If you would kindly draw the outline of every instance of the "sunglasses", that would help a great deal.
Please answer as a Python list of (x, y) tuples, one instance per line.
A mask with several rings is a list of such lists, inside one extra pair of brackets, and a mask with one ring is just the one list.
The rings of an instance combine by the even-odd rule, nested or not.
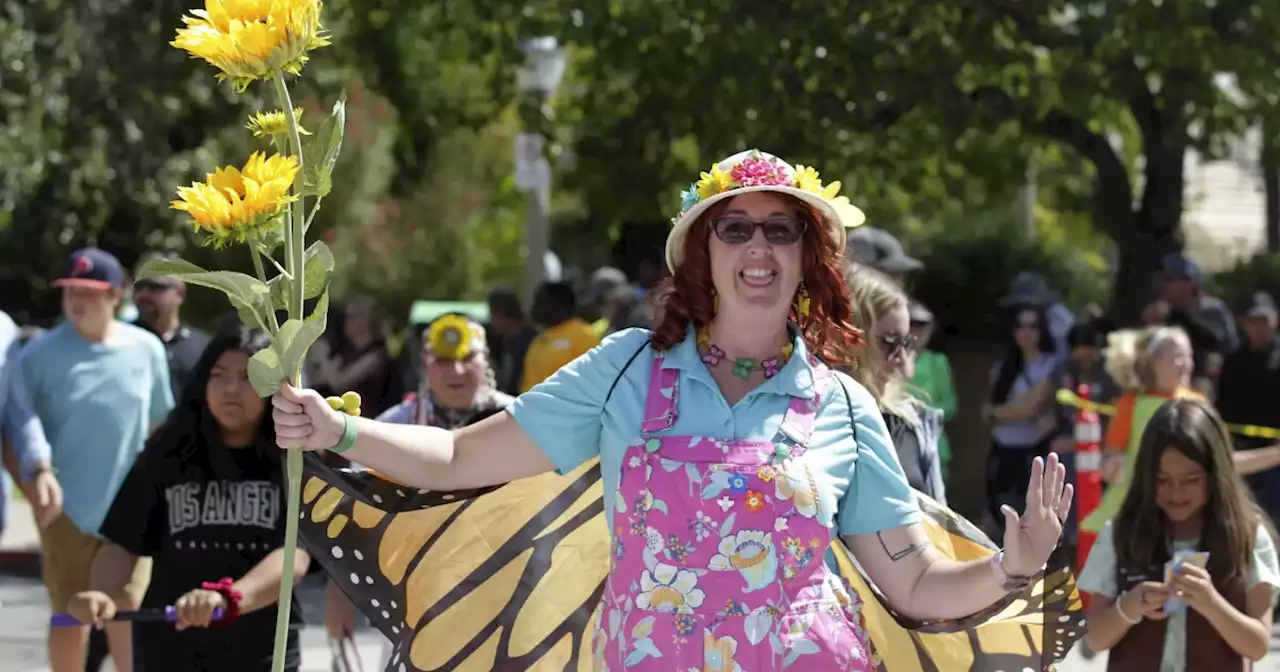
[(902, 356), (914, 351), (917, 344), (917, 336), (910, 334), (891, 334), (880, 337), (881, 344), (885, 351), (887, 359), (891, 359)]
[(174, 283), (147, 279), (138, 281), (134, 283), (134, 292), (162, 292), (176, 286)]
[(772, 217), (762, 222), (758, 222), (741, 216), (728, 216), (713, 221), (713, 229), (717, 237), (725, 244), (734, 245), (744, 244), (751, 240), (757, 228), (762, 229), (766, 241), (773, 245), (790, 245), (799, 241), (807, 227), (807, 221), (791, 217)]

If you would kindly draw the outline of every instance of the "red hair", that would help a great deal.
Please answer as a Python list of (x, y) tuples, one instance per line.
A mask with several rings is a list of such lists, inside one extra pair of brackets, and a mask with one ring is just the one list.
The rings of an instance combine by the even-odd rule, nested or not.
[[(811, 352), (831, 366), (851, 366), (853, 362), (852, 349), (863, 344), (863, 333), (852, 324), (851, 296), (844, 280), (842, 255), (837, 252), (836, 244), (820, 213), (797, 199), (787, 196), (809, 223), (803, 235), (803, 282), (811, 300), (808, 316), (799, 315), (798, 299), (792, 301), (789, 318), (797, 324)], [(653, 298), (659, 312), (659, 322), (653, 333), (652, 344), (656, 351), (666, 351), (685, 338), (691, 323), (696, 329), (708, 325), (715, 316), (715, 290), (711, 275), (708, 241), (711, 231), (711, 222), (724, 211), (731, 199), (724, 199), (704, 212), (692, 225), (686, 235), (681, 266), (658, 287)]]

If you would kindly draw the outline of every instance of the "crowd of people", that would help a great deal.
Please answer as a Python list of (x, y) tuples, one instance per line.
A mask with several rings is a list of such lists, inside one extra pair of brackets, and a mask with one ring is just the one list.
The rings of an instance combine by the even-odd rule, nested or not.
[[(247, 359), (267, 345), (263, 335), (230, 322), (209, 335), (181, 320), (185, 285), (172, 277), (127, 283), (120, 261), (96, 248), (75, 251), (59, 279), (64, 321), (32, 340), (0, 312), (0, 416), (6, 465), (36, 513), (45, 581), (53, 609), (102, 628), (51, 628), (48, 659), (54, 672), (98, 669), (104, 641), (117, 670), (268, 668), (279, 580), (309, 570), (305, 552), (284, 568), (281, 447), (311, 449), (431, 490), (480, 487), (601, 459), (607, 503), (622, 497), (627, 506), (605, 508), (617, 554), (604, 600), (645, 602), (659, 612), (655, 580), (671, 606), (698, 614), (701, 604), (786, 605), (802, 597), (853, 604), (825, 562), (791, 565), (786, 580), (757, 568), (749, 528), (698, 562), (742, 571), (746, 592), (625, 552), (627, 529), (679, 536), (688, 517), (727, 513), (736, 500), (693, 512), (686, 471), (654, 470), (651, 459), (733, 465), (744, 507), (822, 547), (843, 539), (873, 582), (901, 613), (923, 619), (958, 618), (985, 608), (1042, 567), (1064, 531), (1071, 545), (1077, 525), (1071, 494), (1076, 414), (1057, 400), (1057, 390), (1087, 386), (1091, 400), (1116, 406), (1105, 427), (1104, 503), (1078, 524), (1099, 537), (1080, 573), (1080, 588), (1094, 595), (1086, 643), (1126, 668), (1180, 672), (1263, 657), (1280, 582), (1272, 522), (1280, 515), (1280, 446), (1272, 439), (1233, 435), (1226, 424), (1278, 426), (1272, 392), (1280, 392), (1278, 313), (1273, 297), (1258, 291), (1236, 313), (1204, 290), (1196, 263), (1177, 255), (1165, 258), (1140, 328), (1116, 329), (1093, 307), (1076, 314), (1034, 269), (1017, 275), (1000, 305), (1009, 313), (1008, 347), (991, 369), (989, 393), (977, 404), (991, 431), (985, 490), (993, 538), (1006, 542), (994, 562), (958, 563), (937, 554), (922, 530), (914, 492), (946, 505), (953, 458), (947, 429), (961, 408), (947, 356), (934, 347), (935, 315), (910, 293), (910, 275), (927, 271), (890, 233), (862, 224), (857, 211), (793, 177), (801, 172), (766, 154), (728, 158), (686, 195), (663, 254), (632, 271), (601, 267), (584, 283), (544, 282), (527, 313), (515, 290), (496, 289), (488, 297), (488, 322), (450, 313), (427, 324), (415, 356), (397, 360), (376, 303), (359, 298), (344, 305), (337, 338), (318, 341), (305, 365), (303, 389), (286, 388), (269, 406), (248, 384)], [(815, 616), (813, 647), (828, 665), (857, 670), (869, 644), (843, 614)], [(697, 650), (663, 649), (669, 669), (703, 665), (702, 649), (768, 662), (742, 630), (720, 623)], [(356, 628), (357, 610), (331, 585), (322, 619), (330, 636), (346, 640)], [(116, 611), (176, 606), (174, 624), (113, 622)], [(339, 417), (322, 398), (358, 391), (370, 423)], [(1208, 551), (1207, 560), (1163, 566), (1185, 551)], [(118, 317), (127, 289), (139, 316), (130, 323)], [(679, 641), (680, 622), (660, 621), (665, 641)], [(288, 670), (299, 666), (296, 633), (290, 638)], [(663, 511), (629, 504), (666, 497)], [(434, 428), (396, 433), (378, 428), (394, 425)]]

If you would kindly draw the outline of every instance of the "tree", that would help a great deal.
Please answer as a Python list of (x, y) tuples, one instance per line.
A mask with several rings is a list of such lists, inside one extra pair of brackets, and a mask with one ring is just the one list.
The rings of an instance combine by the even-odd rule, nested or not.
[[(675, 202), (666, 178), (698, 169), (707, 159), (750, 144), (781, 147), (801, 161), (819, 160), (829, 173), (848, 177), (875, 215), (885, 191), (908, 190), (915, 208), (983, 195), (1001, 199), (1022, 179), (1029, 158), (1057, 146), (1085, 160), (1093, 179), (1091, 207), (1094, 224), (1114, 241), (1122, 254), (1112, 296), (1118, 316), (1135, 317), (1160, 254), (1180, 249), (1185, 159), (1191, 149), (1209, 158), (1221, 154), (1226, 140), (1274, 113), (1280, 94), (1273, 46), (1280, 37), (1280, 20), (1258, 2), (1073, 3), (1062, 0), (967, 0), (957, 3), (823, 1), (748, 3), (725, 0), (689, 0), (678, 13), (661, 4), (616, 2), (576, 14), (577, 24), (562, 27), (565, 35), (585, 49), (575, 64), (591, 87), (582, 95), (586, 123), (577, 146), (584, 172), (665, 196), (664, 203)], [(572, 3), (539, 4), (550, 15), (565, 15)], [(607, 175), (596, 161), (613, 162), (616, 172)], [(1237, 96), (1222, 82), (1234, 78)]]
[(243, 108), (196, 63), (168, 45), (188, 3), (169, 0), (145, 3), (134, 0), (92, 5), (55, 0), (27, 3), (6, 3), (0, 11), (0, 54), (7, 72), (0, 80), (0, 108), (7, 130), (0, 139), (0, 214), (0, 262), (28, 282), (28, 305), (48, 296), (42, 280), (56, 276), (71, 246), (97, 244), (131, 263), (148, 247), (170, 245), (181, 219), (167, 209), (173, 187), (212, 168), (222, 157), (218, 146), (229, 146), (220, 131), (243, 123)]
[[(0, 59), (6, 66), (0, 81), (0, 113), (5, 132), (0, 134), (0, 267), (7, 271), (5, 310), (51, 319), (57, 312), (56, 294), (48, 287), (73, 247), (97, 244), (130, 265), (147, 249), (161, 248), (181, 252), (194, 263), (209, 262), (209, 251), (192, 248), (195, 240), (184, 217), (168, 208), (176, 188), (222, 165), (243, 163), (250, 150), (270, 151), (265, 141), (252, 142), (242, 128), (249, 113), (266, 107), (263, 100), (232, 95), (228, 85), (215, 82), (209, 66), (168, 45), (191, 3), (173, 0), (145, 3), (135, 0), (85, 5), (61, 0), (41, 0), (0, 6)], [(370, 151), (373, 134), (361, 131), (388, 121), (379, 99), (366, 102), (359, 72), (346, 67), (336, 50), (320, 50), (313, 59), (310, 78), (294, 92), (305, 112), (302, 123), (319, 123), (343, 89), (350, 91), (348, 147), (336, 169), (344, 184), (331, 195), (315, 226), (324, 228), (372, 213), (372, 199), (385, 190), (388, 167), (379, 173), (378, 161), (390, 151)], [(190, 294), (188, 316), (199, 322), (228, 309), (224, 298), (197, 290)], [(239, 261), (246, 272), (250, 261), (219, 256), (218, 266)]]
[(399, 114), (394, 143), (395, 170), (391, 191), (401, 195), (409, 193), (430, 176), (437, 163), (439, 145), (457, 129), (482, 129), (497, 120), (515, 98), (515, 78), (506, 66), (519, 58), (515, 30), (521, 15), (520, 3), (475, 3), (464, 0), (449, 0), (427, 3), (410, 0), (345, 0), (328, 6), (336, 30), (343, 33), (341, 44), (346, 58)]

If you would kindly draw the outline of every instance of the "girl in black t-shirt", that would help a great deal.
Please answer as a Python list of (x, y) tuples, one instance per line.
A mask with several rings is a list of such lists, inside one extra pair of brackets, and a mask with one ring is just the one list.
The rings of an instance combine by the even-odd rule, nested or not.
[[(147, 443), (119, 491), (99, 532), (107, 541), (94, 558), (95, 589), (78, 594), (69, 606), (72, 616), (98, 626), (116, 613), (112, 596), (125, 584), (138, 557), (153, 558), (152, 581), (141, 606), (149, 608), (177, 607), (177, 623), (147, 622), (134, 624), (134, 672), (270, 670), (279, 584), (283, 573), (284, 489), (281, 453), (274, 447), (274, 428), (266, 401), (258, 397), (247, 380), (248, 358), (268, 345), (262, 333), (240, 329), (217, 337), (203, 353), (184, 390), (180, 403)], [(300, 658), (296, 629), (301, 622), (295, 599), (286, 670), (298, 670)], [(299, 548), (292, 570), (296, 579), (305, 574), (310, 558)], [(212, 618), (215, 608), (224, 610), (219, 621)]]

